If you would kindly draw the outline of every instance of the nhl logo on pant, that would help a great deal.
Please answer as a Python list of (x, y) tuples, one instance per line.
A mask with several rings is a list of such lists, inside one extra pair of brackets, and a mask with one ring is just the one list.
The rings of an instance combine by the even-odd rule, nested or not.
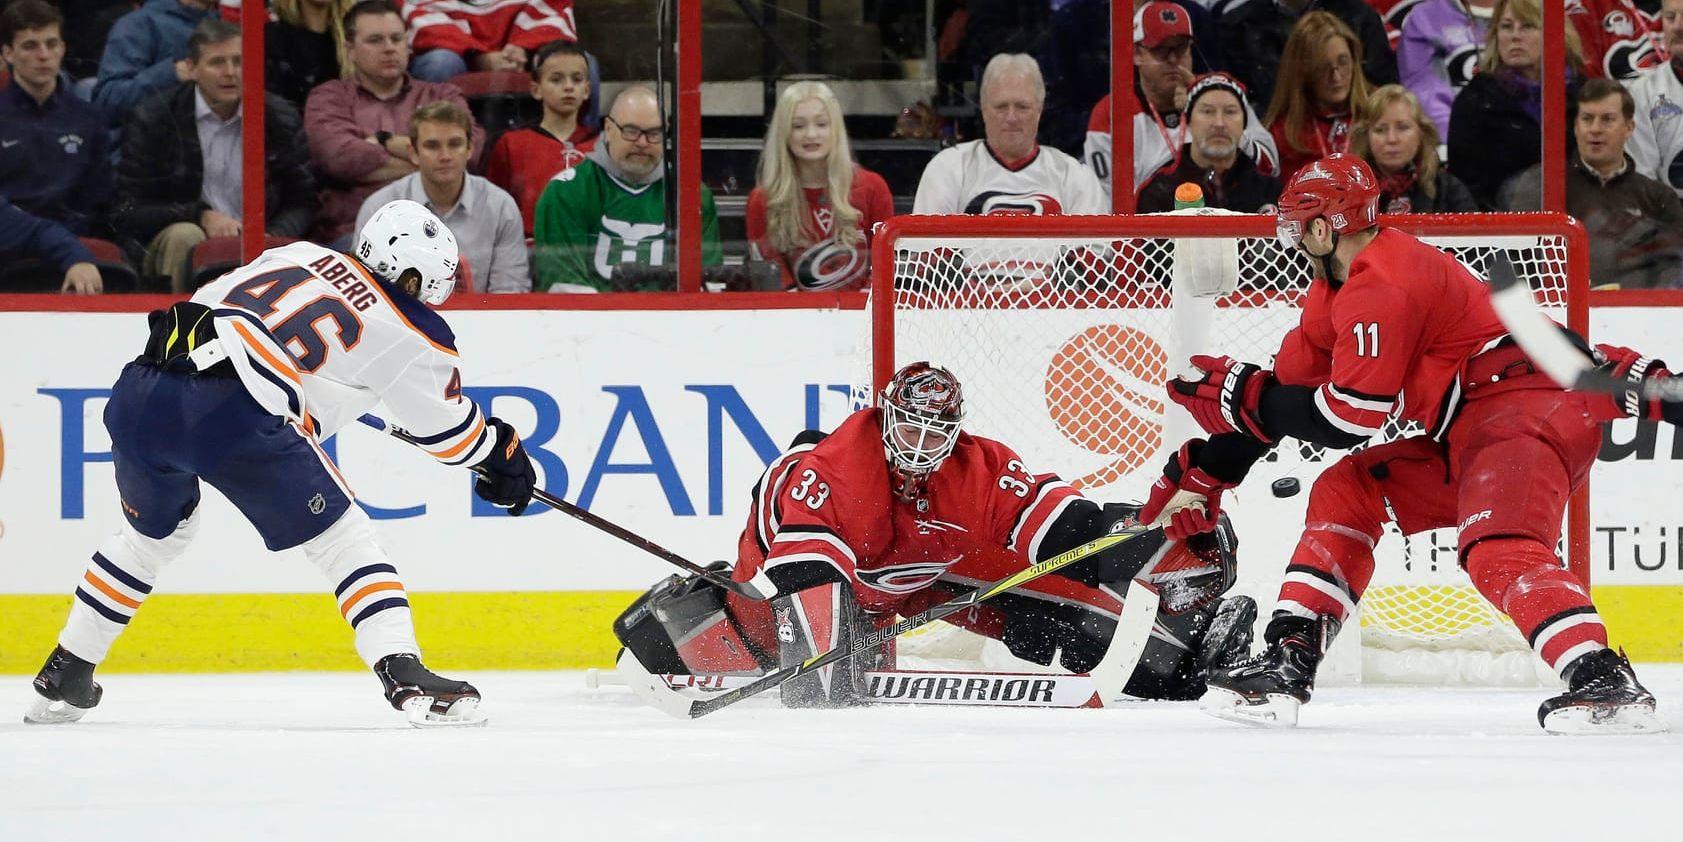
[(326, 506), (325, 498), (321, 493), (317, 493), (309, 499), (307, 505), (309, 510), (312, 514), (319, 515), (325, 510)]
[(778, 640), (784, 644), (794, 643), (795, 637), (791, 615), (791, 609), (787, 607), (775, 608), (774, 613)]

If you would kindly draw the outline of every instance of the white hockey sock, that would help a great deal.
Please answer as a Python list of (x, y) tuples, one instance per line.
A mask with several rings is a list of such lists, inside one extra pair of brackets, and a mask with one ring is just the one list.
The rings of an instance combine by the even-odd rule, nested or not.
[(393, 565), (377, 543), (371, 523), (360, 507), (352, 506), (333, 526), (301, 547), (307, 556), (332, 581), (340, 612), (353, 629), (357, 653), (371, 667), (383, 657), (398, 653), (420, 654), (406, 592)]
[(161, 568), (184, 551), (197, 531), (199, 516), (196, 511), (167, 538), (155, 539), (140, 534), (127, 522), (96, 551), (75, 591), (69, 616), (58, 640), (59, 644), (78, 657), (96, 664), (105, 660), (111, 646), (127, 625), (151, 591)]

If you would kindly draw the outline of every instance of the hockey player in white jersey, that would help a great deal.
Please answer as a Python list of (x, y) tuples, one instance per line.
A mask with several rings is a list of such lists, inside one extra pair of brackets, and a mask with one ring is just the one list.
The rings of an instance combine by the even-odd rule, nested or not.
[(1039, 67), (1032, 57), (1021, 54), (994, 55), (984, 70), (979, 93), (986, 138), (943, 150), (930, 161), (920, 179), (913, 207), (914, 214), (1028, 215), (1103, 214), (1110, 210), (1094, 172), (1059, 150), (1037, 145), (1036, 137), (1046, 89)]
[(340, 612), (354, 630), (355, 649), (381, 680), (387, 700), (418, 726), (483, 723), (475, 687), (434, 674), (422, 666), (406, 594), (396, 568), (377, 543), (370, 521), (319, 442), (380, 402), (441, 463), (476, 468), (478, 495), (518, 516), (535, 488), (536, 474), (514, 430), (463, 396), (453, 333), (429, 307), (444, 303), (453, 289), (459, 256), (454, 236), (432, 213), (413, 201), (395, 201), (379, 209), (360, 231), (354, 258), (302, 241), (273, 249), (150, 319), (151, 334), (143, 354), (123, 369), (104, 412), (125, 522), (94, 554), (74, 593), (69, 618), (34, 685), (39, 698), (24, 717), (31, 723), (75, 722), (99, 702), (103, 691), (91, 675), (151, 591), (161, 568), (185, 551), (199, 525), (200, 479), (223, 493), (255, 527), (271, 551), (300, 547), (332, 585)]

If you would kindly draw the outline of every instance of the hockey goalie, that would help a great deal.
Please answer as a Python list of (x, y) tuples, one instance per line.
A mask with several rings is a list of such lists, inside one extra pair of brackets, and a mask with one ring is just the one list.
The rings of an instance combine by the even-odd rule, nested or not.
[[(1007, 445), (962, 431), (963, 399), (959, 381), (945, 369), (915, 362), (896, 373), (873, 407), (855, 412), (829, 435), (808, 430), (770, 464), (753, 489), (750, 513), (729, 575), (754, 599), (697, 578), (668, 577), (640, 598), (615, 622), (616, 636), (649, 672), (698, 676), (752, 676), (793, 665), (960, 594), (1123, 528), (1138, 528), (1137, 506), (1094, 503), (1051, 474), (1035, 474)], [(1145, 698), (1192, 699), (1201, 694), (1208, 669), (1227, 665), (1248, 651), (1256, 605), (1248, 597), (1220, 598), (1234, 581), (1236, 539), (1225, 519), (1193, 543), (1172, 544), (1155, 528), (947, 619), (971, 631), (1002, 642), (1018, 658), (1079, 673), (1092, 669), (1106, 651), (1130, 583), (1145, 582), (1162, 597), (1155, 630), (1124, 690)], [(865, 672), (893, 668), (892, 640), (878, 654), (857, 656), (781, 685), (782, 702), (792, 707), (835, 707), (866, 703)]]

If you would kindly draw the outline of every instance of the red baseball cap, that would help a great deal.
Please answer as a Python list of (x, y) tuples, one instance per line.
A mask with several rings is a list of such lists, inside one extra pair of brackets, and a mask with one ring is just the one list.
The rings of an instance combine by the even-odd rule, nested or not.
[(1193, 33), (1190, 19), (1185, 9), (1167, 0), (1154, 0), (1139, 8), (1134, 18), (1133, 38), (1135, 42), (1149, 49), (1155, 48), (1170, 38), (1179, 37), (1191, 38)]

